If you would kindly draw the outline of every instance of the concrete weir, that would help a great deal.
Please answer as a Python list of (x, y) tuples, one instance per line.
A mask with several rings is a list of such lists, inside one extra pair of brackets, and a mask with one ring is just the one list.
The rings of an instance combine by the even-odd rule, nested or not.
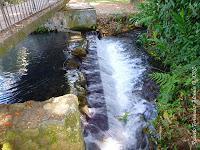
[(34, 31), (40, 26), (43, 24), (46, 27), (50, 30), (55, 30), (63, 32), (67, 32), (69, 30), (85, 30), (94, 29), (96, 26), (96, 12), (94, 8), (88, 4), (86, 3), (72, 3), (64, 4), (66, 3), (61, 3), (57, 5), (50, 9), (43, 10), (42, 12), (39, 12), (35, 15), (21, 22), (22, 23), (17, 26), (12, 26), (14, 27), (10, 30), (4, 31), (0, 33), (0, 54), (9, 49), (13, 47), (19, 42), (25, 38), (28, 35)]
[(50, 18), (44, 26), (51, 30), (66, 31), (66, 29), (77, 30), (88, 30), (95, 29), (96, 25), (96, 11), (93, 6), (90, 5), (86, 3), (70, 3), (66, 5), (66, 7), (59, 11), (53, 16), (55, 17)]

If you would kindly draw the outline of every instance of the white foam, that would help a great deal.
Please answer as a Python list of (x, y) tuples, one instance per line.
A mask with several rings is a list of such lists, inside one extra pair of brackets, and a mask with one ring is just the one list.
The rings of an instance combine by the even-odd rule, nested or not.
[(106, 139), (105, 138), (101, 146), (101, 149), (104, 150), (121, 150), (122, 149), (122, 145), (117, 141), (114, 139), (110, 137)]
[[(133, 87), (136, 90), (142, 88), (142, 84), (138, 84), (141, 82), (141, 77), (143, 73), (146, 69), (142, 64), (141, 58), (130, 58), (128, 53), (124, 47), (123, 43), (118, 40), (102, 39), (104, 40), (97, 40), (98, 57), (104, 59), (99, 59), (99, 61), (101, 72), (101, 77), (103, 85), (104, 90), (104, 94), (107, 107), (108, 121), (109, 123), (110, 137), (105, 138), (100, 147), (103, 150), (118, 150), (125, 149), (126, 144), (132, 143), (134, 146), (137, 142), (136, 137), (136, 132), (137, 128), (141, 126), (136, 118), (130, 117), (128, 115), (127, 119), (128, 123), (124, 123), (115, 116), (119, 116), (126, 112), (130, 113), (132, 115), (142, 113), (145, 111), (146, 107), (142, 102), (142, 98), (132, 93)], [(136, 83), (137, 85), (135, 88)]]

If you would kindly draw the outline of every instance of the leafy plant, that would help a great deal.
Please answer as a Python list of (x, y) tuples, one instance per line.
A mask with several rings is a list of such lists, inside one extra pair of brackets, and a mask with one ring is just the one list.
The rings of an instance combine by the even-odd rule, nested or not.
[(170, 100), (172, 99), (173, 93), (175, 89), (176, 85), (175, 84), (179, 82), (179, 81), (176, 75), (172, 75), (172, 76), (166, 73), (153, 73), (152, 75), (151, 73), (151, 78), (155, 80), (160, 86), (160, 93), (159, 97), (160, 101), (166, 103)]
[(130, 114), (129, 112), (125, 112), (125, 113), (122, 114), (124, 115), (119, 116), (118, 119), (119, 120), (125, 123), (128, 121), (128, 116), (129, 118)]
[(49, 33), (51, 31), (49, 29), (43, 26), (41, 26), (37, 28), (35, 32), (36, 33), (42, 34), (43, 33)]
[[(140, 11), (136, 17), (135, 16), (129, 19), (130, 23), (139, 24), (147, 27), (148, 32), (140, 36), (139, 42), (143, 44), (149, 54), (155, 58), (163, 62), (164, 65), (169, 67), (169, 71), (165, 73), (155, 72), (149, 76), (159, 84), (160, 88), (160, 93), (156, 101), (158, 109), (158, 116), (154, 123), (161, 138), (157, 139), (157, 142), (161, 148), (172, 149), (179, 149), (180, 143), (184, 143), (184, 138), (192, 142), (191, 136), (192, 132), (191, 126), (192, 122), (191, 114), (192, 116), (194, 103), (192, 103), (192, 96), (194, 95), (194, 91), (192, 91), (192, 87), (194, 87), (192, 73), (192, 68), (196, 68), (197, 70), (195, 79), (198, 80), (200, 73), (200, 29), (200, 4), (199, 0), (146, 0), (138, 6)], [(197, 99), (200, 93), (200, 86), (199, 82), (195, 82)], [(197, 132), (197, 139), (200, 139), (200, 134)], [(200, 115), (198, 111), (196, 115)], [(175, 132), (178, 134), (173, 134)]]

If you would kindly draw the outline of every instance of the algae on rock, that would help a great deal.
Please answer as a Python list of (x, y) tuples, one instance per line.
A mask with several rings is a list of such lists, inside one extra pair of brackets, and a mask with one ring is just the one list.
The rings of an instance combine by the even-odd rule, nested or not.
[(78, 100), (76, 96), (71, 94), (58, 97), (42, 102), (36, 102), (32, 101), (20, 104), (0, 105), (0, 123), (1, 131), (0, 143), (4, 150), (34, 150), (38, 149), (43, 150), (49, 149), (54, 150), (75, 150), (81, 150), (85, 149), (84, 142), (81, 129), (80, 119), (80, 115), (78, 107)]

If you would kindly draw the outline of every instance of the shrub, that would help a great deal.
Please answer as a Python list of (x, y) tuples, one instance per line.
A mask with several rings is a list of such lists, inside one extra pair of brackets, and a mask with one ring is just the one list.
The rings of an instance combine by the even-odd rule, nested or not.
[[(138, 24), (146, 26), (148, 28), (148, 32), (141, 36), (140, 40), (144, 45), (149, 54), (162, 61), (165, 66), (168, 66), (170, 71), (165, 73), (156, 72), (150, 75), (160, 86), (160, 93), (157, 99), (158, 112), (159, 114), (155, 122), (155, 126), (160, 134), (162, 130), (161, 138), (157, 139), (158, 147), (173, 149), (179, 147), (186, 142), (189, 146), (193, 140), (192, 137), (192, 129), (195, 129), (197, 134), (196, 137), (198, 141), (200, 128), (199, 126), (191, 126), (194, 120), (192, 120), (193, 108), (198, 105), (192, 100), (192, 96), (194, 96), (194, 87), (195, 85), (198, 100), (200, 94), (199, 87), (200, 86), (199, 82), (194, 83), (194, 76), (192, 79), (192, 70), (196, 69), (196, 79), (198, 79), (200, 74), (200, 14), (200, 0), (147, 0), (139, 6), (140, 12), (136, 17), (129, 20)], [(198, 116), (196, 121), (198, 122), (200, 118), (199, 109), (197, 106), (196, 115)]]

